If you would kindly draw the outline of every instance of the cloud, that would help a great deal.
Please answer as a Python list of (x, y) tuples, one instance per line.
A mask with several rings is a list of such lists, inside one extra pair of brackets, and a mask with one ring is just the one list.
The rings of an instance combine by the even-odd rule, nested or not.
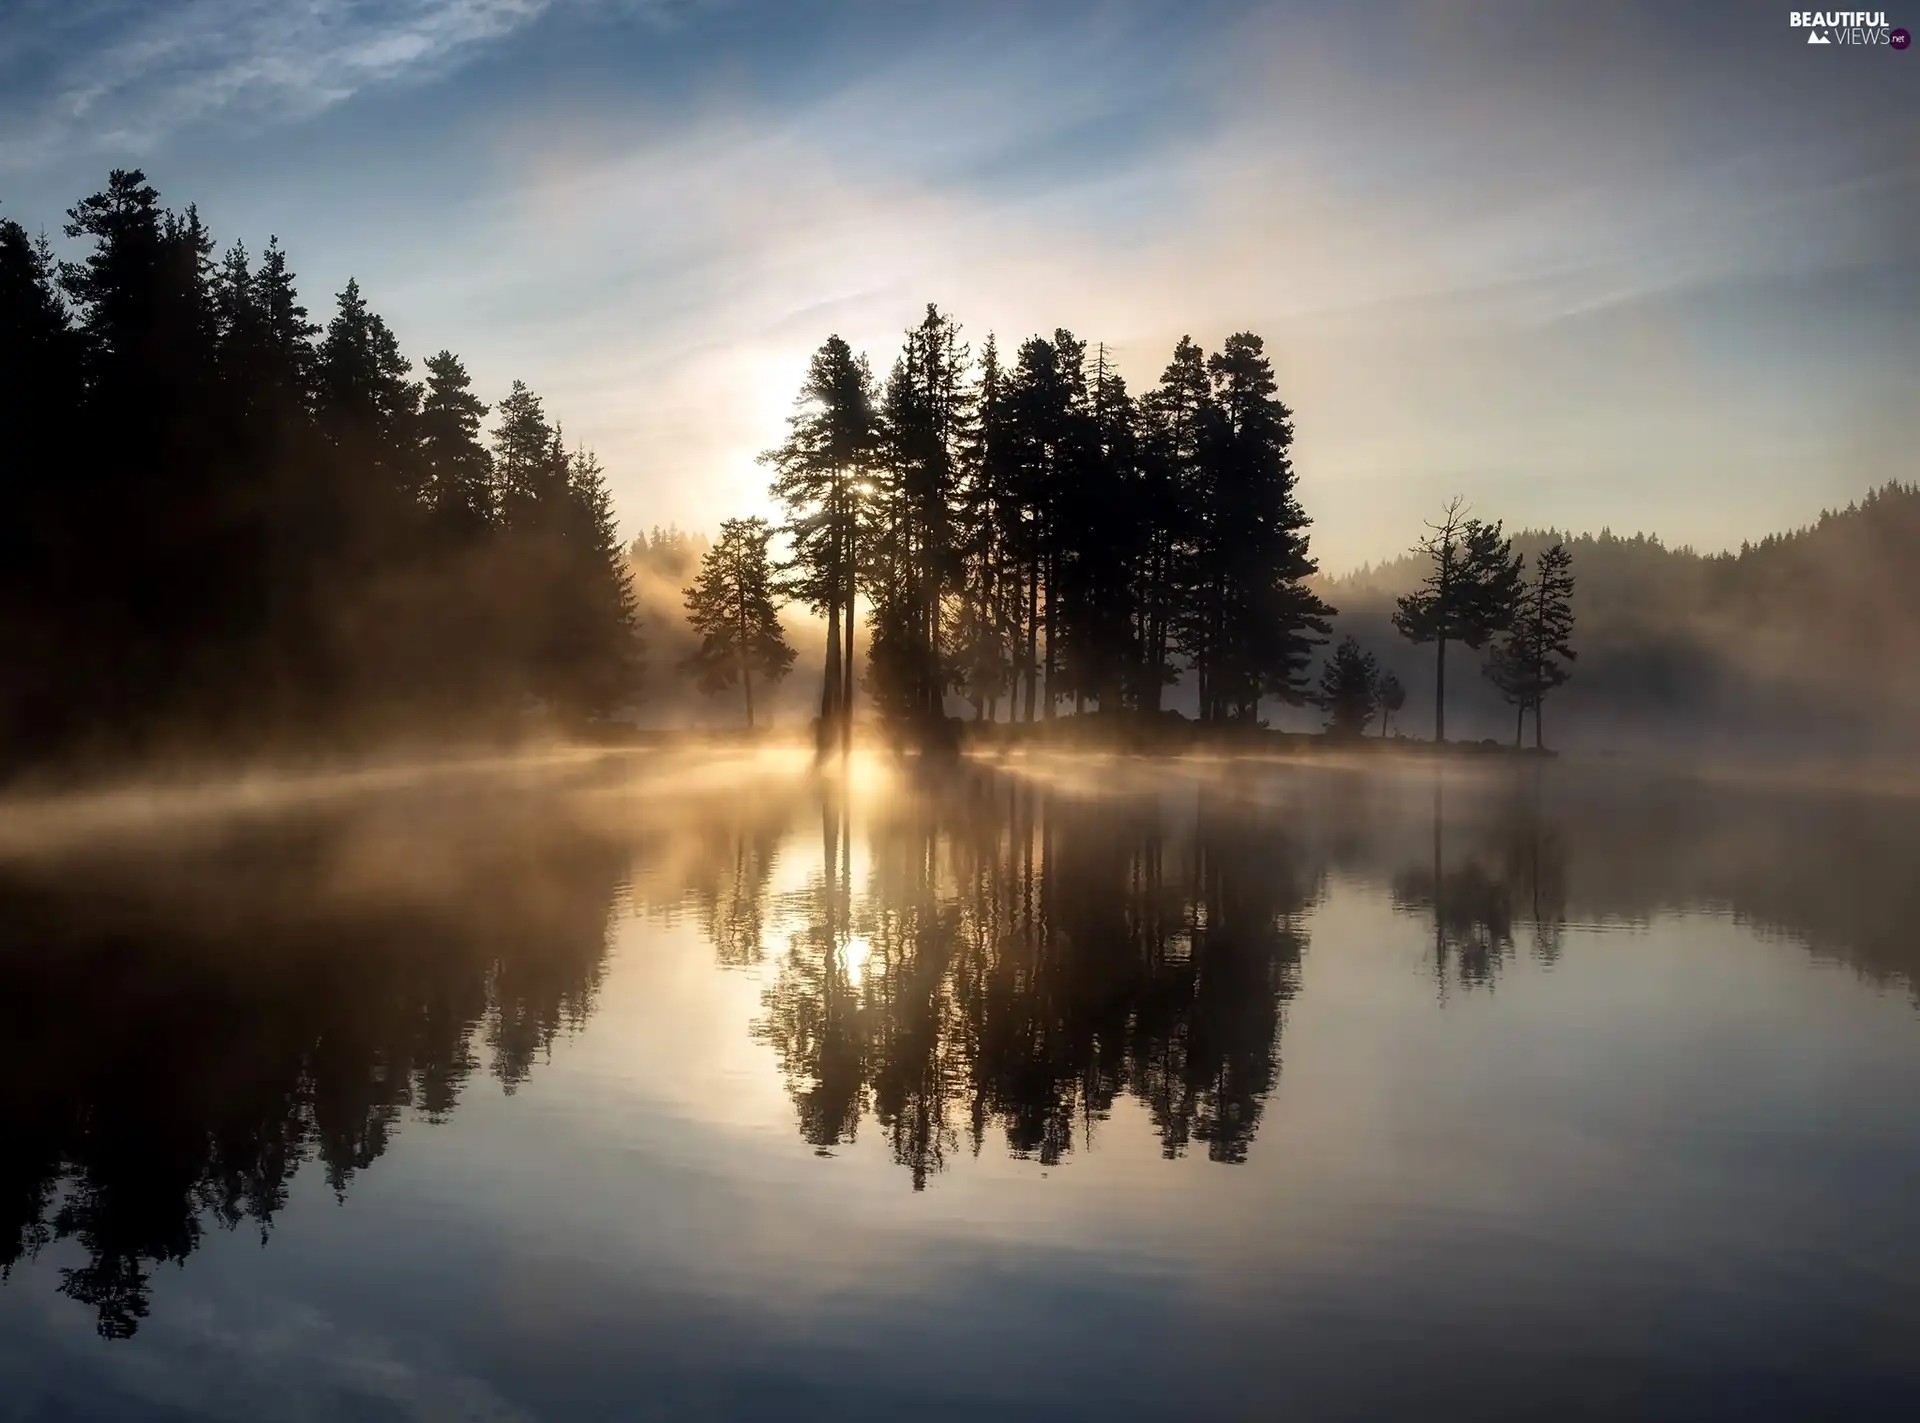
[(182, 128), (219, 113), (257, 121), (292, 121), (313, 116), (373, 86), (439, 77), (540, 18), (560, 0), (189, 0), (101, 0), (67, 9), (30, 4), (19, 19), (17, 36), (0, 53), (0, 72), (44, 72), (53, 75), (9, 120), (10, 133), (0, 151), (12, 163), (43, 161), (69, 146), (147, 152)]

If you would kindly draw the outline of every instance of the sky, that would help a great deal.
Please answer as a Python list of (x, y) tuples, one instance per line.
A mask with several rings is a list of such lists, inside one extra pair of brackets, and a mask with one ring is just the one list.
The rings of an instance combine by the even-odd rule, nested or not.
[[(451, 347), (490, 400), (522, 378), (609, 468), (624, 529), (770, 512), (756, 453), (779, 440), (810, 351), (837, 332), (884, 370), (928, 301), (1004, 347), (1062, 326), (1107, 349), (1134, 391), (1153, 383), (1183, 333), (1212, 350), (1235, 330), (1262, 334), (1297, 426), (1296, 463), (1321, 565), (1336, 572), (1404, 550), (1449, 495), (1511, 525), (1642, 531), (1713, 550), (1804, 522), (1886, 480), (1920, 478), (1913, 427), (1920, 381), (1920, 50), (1808, 42), (1784, 5), (1395, 1), (1370, 4), (756, 3), (751, 0), (5, 0), (0, 5), (0, 212), (59, 239), (62, 213), (119, 166), (141, 166), (171, 205), (196, 203), (221, 244), (281, 238), (316, 317), (352, 275), (415, 360)], [(1886, 23), (1920, 29), (1920, 0), (1908, 0)]]

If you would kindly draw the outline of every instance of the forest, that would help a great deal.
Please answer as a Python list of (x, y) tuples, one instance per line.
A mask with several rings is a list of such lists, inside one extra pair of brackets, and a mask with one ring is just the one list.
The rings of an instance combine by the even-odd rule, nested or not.
[(1132, 392), (1103, 347), (1062, 328), (1004, 350), (990, 333), (973, 349), (954, 318), (929, 304), (884, 375), (835, 335), (806, 364), (785, 438), (762, 456), (774, 520), (743, 513), (711, 533), (618, 533), (605, 469), (524, 383), (484, 400), (451, 350), (413, 362), (354, 281), (311, 316), (278, 240), (220, 248), (195, 209), (170, 210), (140, 171), (119, 170), (65, 215), (66, 248), (0, 219), (0, 418), (13, 511), (0, 578), (0, 768), (123, 763), (153, 756), (509, 741), (534, 733), (607, 738), (639, 724), (812, 725), (822, 751), (849, 744), (857, 708), (895, 738), (950, 747), (963, 738), (1075, 732), (1141, 744), (1275, 729), (1439, 740), (1492, 738), (1548, 745), (1548, 723), (1587, 746), (1707, 734), (1908, 736), (1920, 703), (1920, 490), (1894, 483), (1810, 528), (1725, 555), (1701, 555), (1647, 538), (1506, 530), (1461, 502), (1395, 516), (1418, 540), (1403, 560), (1337, 577), (1318, 568), (1293, 460), (1294, 425), (1261, 336), (1239, 331), (1211, 352), (1183, 336), (1154, 384)]
[(221, 252), (195, 209), (168, 210), (140, 171), (115, 170), (104, 189), (70, 208), (63, 230), (81, 255), (58, 262), (49, 241), (11, 220), (0, 223), (0, 415), (12, 512), (0, 567), (0, 649), (9, 673), (0, 692), (0, 742), (12, 766), (67, 759), (116, 761), (191, 747), (335, 746), (422, 733), (484, 734), (518, 722), (532, 707), (563, 725), (583, 725), (618, 712), (638, 687), (642, 647), (605, 476), (592, 452), (569, 444), (538, 396), (518, 383), (492, 408), (476, 396), (459, 357), (443, 349), (415, 367), (351, 280), (321, 322), (301, 302), (287, 255), (273, 239), (256, 255), (237, 242)]

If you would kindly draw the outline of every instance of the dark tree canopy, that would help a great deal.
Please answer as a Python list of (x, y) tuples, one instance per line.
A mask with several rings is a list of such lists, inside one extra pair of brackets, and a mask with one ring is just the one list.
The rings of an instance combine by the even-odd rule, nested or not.
[(60, 264), (16, 222), (0, 222), (0, 419), (13, 515), (0, 574), (0, 645), (10, 673), (0, 688), (0, 744), (8, 763), (120, 759), (157, 750), (347, 742), (401, 731), (511, 732), (532, 697), (569, 722), (612, 715), (634, 695), (639, 645), (604, 476), (589, 454), (567, 451), (524, 386), (502, 401), (491, 455), (483, 433), (488, 412), (456, 355), (442, 350), (417, 374), (395, 334), (353, 280), (339, 293), (322, 331), (299, 296), (287, 253), (270, 237), (257, 258), (237, 241), (216, 262), (214, 240), (194, 209), (170, 211), (138, 170), (119, 170), (66, 215), (76, 257)]

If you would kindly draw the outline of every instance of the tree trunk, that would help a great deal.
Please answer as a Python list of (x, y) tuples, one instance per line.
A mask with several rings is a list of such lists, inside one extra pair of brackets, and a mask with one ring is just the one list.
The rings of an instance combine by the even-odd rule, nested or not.
[(1056, 717), (1057, 600), (1055, 593), (1057, 582), (1057, 560), (1050, 557), (1047, 562), (1045, 609), (1045, 637), (1046, 645), (1044, 668), (1043, 719), (1050, 722)]
[(1445, 740), (1445, 679), (1446, 663), (1445, 652), (1447, 639), (1443, 637), (1437, 639), (1435, 730), (1435, 745), (1443, 744)]
[(857, 603), (857, 592), (850, 561), (848, 570), (846, 633), (846, 653), (843, 672), (843, 690), (841, 710), (840, 737), (843, 755), (850, 753), (852, 731), (855, 659), (854, 650), (854, 633)]
[(1543, 749), (1543, 734), (1541, 720), (1542, 702), (1536, 701), (1534, 705), (1535, 727), (1535, 750)]
[(1517, 705), (1515, 750), (1521, 749), (1524, 729), (1524, 723), (1526, 708), (1526, 704), (1524, 700)]
[(1027, 584), (1027, 608), (1024, 669), (1026, 678), (1024, 720), (1030, 724), (1035, 720), (1038, 669), (1037, 654), (1037, 638), (1039, 615), (1038, 588), (1038, 563), (1029, 568)]
[(736, 654), (742, 683), (745, 706), (747, 728), (751, 733), (754, 723), (751, 684), (751, 665), (747, 650), (747, 621), (744, 597), (736, 603)]
[(836, 719), (841, 678), (841, 647), (839, 602), (837, 593), (828, 601), (828, 635), (825, 672), (823, 677), (820, 721), (817, 738), (817, 748), (822, 756), (832, 747), (837, 727)]

